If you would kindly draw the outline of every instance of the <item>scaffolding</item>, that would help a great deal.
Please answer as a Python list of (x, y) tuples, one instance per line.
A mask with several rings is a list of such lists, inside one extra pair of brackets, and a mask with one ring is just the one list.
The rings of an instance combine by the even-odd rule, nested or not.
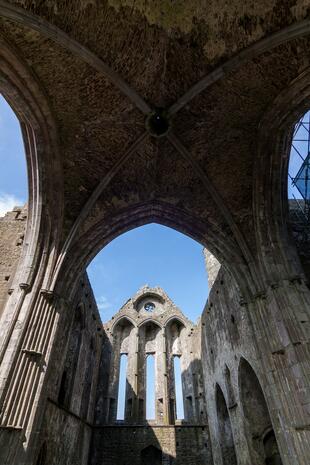
[(291, 185), (289, 189), (289, 197), (292, 196), (292, 200), (290, 200), (290, 209), (297, 222), (304, 225), (306, 236), (308, 236), (310, 221), (310, 111), (307, 111), (295, 126), (292, 141), (289, 170), (289, 178), (291, 181)]

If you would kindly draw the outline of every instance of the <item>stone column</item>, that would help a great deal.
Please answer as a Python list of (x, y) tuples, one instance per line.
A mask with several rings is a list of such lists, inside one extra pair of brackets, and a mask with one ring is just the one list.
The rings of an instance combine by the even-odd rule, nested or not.
[(138, 380), (139, 358), (139, 333), (138, 328), (134, 328), (133, 332), (134, 344), (134, 351), (132, 356), (133, 358), (133, 377), (132, 375), (133, 383), (133, 404), (132, 408), (133, 408), (132, 422), (136, 422), (138, 421), (139, 413), (139, 409), (138, 390), (139, 386), (138, 385)]
[(167, 363), (167, 347), (165, 329), (163, 328), (161, 332), (162, 344), (162, 352), (163, 374), (163, 390), (164, 394), (163, 399), (163, 423), (165, 424), (169, 424), (169, 395), (168, 384)]

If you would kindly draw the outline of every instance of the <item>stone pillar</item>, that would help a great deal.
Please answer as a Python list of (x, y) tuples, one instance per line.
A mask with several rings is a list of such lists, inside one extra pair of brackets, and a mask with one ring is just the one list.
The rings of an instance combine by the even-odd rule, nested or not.
[(169, 424), (169, 395), (168, 384), (167, 363), (167, 347), (165, 329), (163, 328), (161, 332), (162, 342), (162, 350), (163, 372), (163, 390), (164, 394), (163, 399), (163, 413), (164, 411), (163, 422), (165, 424)]
[(108, 391), (108, 406), (106, 418), (106, 423), (111, 423), (115, 422), (117, 416), (118, 386), (119, 382), (120, 360), (120, 348), (118, 343), (113, 345), (112, 353), (110, 369), (110, 380)]
[(133, 408), (133, 416), (132, 421), (134, 422), (138, 422), (139, 416), (139, 398), (138, 394), (139, 390), (138, 382), (139, 376), (138, 377), (139, 363), (139, 332), (138, 328), (135, 328), (134, 335), (133, 337), (135, 338), (134, 343), (135, 345), (133, 357), (134, 357), (133, 363), (134, 369), (134, 374), (133, 372), (134, 380), (134, 385), (133, 387), (134, 391)]

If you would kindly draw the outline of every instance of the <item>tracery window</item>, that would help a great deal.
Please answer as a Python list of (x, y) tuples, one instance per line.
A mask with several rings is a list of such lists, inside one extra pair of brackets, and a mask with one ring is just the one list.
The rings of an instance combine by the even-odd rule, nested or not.
[(152, 302), (148, 302), (144, 305), (144, 309), (148, 312), (150, 312), (154, 311), (155, 307), (155, 304)]

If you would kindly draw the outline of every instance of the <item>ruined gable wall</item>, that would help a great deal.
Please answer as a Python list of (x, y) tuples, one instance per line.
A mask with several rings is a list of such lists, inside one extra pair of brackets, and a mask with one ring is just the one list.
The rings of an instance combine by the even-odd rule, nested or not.
[[(144, 465), (143, 451), (151, 446), (162, 451), (162, 464), (189, 465), (212, 465), (212, 454), (204, 398), (204, 390), (200, 354), (200, 324), (193, 326), (160, 288), (150, 288), (146, 286), (124, 305), (104, 327), (109, 338), (110, 344), (106, 344), (103, 350), (96, 414), (96, 423), (93, 434), (92, 446), (90, 455), (91, 465), (125, 465), (131, 463)], [(144, 413), (140, 411), (140, 403), (145, 401), (145, 353), (152, 348), (146, 344), (143, 321), (158, 321), (161, 326), (152, 341), (154, 351), (158, 352), (156, 400), (156, 420), (146, 421)], [(130, 391), (130, 396), (133, 395), (133, 406), (136, 402), (136, 414), (128, 415), (125, 408), (125, 421), (116, 420), (118, 386), (119, 356), (121, 351), (128, 352), (127, 379), (129, 386), (132, 379), (138, 377), (138, 396)], [(172, 406), (175, 400), (173, 369), (173, 355), (181, 355), (181, 365), (184, 402), (186, 421), (176, 420)], [(147, 301), (156, 303), (155, 310), (149, 314), (142, 308)], [(165, 405), (169, 405), (168, 417), (160, 414), (165, 412)], [(167, 393), (165, 398), (163, 384), (167, 382)], [(106, 382), (108, 372), (110, 381)], [(110, 406), (113, 399), (113, 410)], [(134, 341), (140, 340), (139, 345)], [(139, 409), (137, 414), (137, 404)]]
[(27, 211), (27, 206), (22, 207), (15, 207), (13, 211), (7, 212), (5, 216), (0, 218), (0, 317), (2, 313), (9, 294), (8, 295), (21, 253), (25, 230), (26, 229)]

